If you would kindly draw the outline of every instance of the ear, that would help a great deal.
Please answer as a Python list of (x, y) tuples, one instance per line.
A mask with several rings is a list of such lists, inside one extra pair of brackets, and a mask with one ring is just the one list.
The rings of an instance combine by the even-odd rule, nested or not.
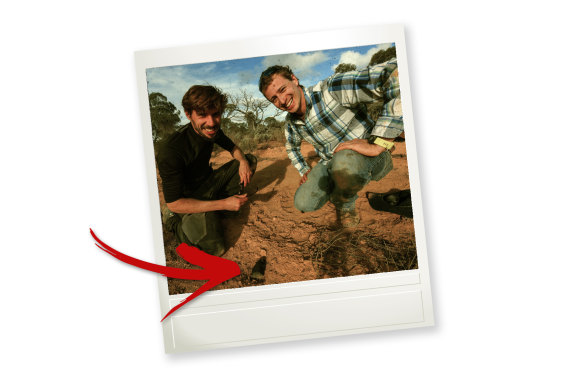
[(297, 86), (299, 85), (299, 81), (294, 74), (291, 75), (292, 79), (292, 80), (295, 84)]
[(191, 113), (189, 113), (186, 111), (184, 111), (185, 115), (189, 120), (190, 122), (191, 118)]

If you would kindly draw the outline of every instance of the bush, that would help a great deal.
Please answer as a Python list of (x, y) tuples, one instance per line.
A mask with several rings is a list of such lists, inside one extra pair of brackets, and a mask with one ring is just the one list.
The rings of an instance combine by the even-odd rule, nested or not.
[(258, 145), (272, 141), (284, 142), (285, 138), (284, 133), (284, 129), (285, 123), (270, 117), (263, 123), (258, 126), (253, 130), (249, 129), (246, 123), (232, 121), (229, 119), (224, 119), (222, 122), (222, 128), (226, 135), (231, 139), (245, 152), (252, 152), (258, 148)]

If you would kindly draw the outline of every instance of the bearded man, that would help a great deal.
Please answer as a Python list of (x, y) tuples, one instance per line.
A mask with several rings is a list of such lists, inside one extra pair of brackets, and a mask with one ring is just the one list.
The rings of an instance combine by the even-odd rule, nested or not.
[[(178, 130), (162, 143), (157, 158), (157, 162), (167, 209), (163, 211), (163, 220), (166, 228), (174, 232), (179, 242), (194, 246), (209, 254), (221, 256), (226, 250), (218, 211), (238, 211), (247, 200), (247, 194), (241, 194), (242, 188), (248, 185), (256, 167), (257, 160), (252, 154), (244, 154), (240, 148), (224, 134), (220, 127), (221, 117), (227, 103), (227, 96), (215, 87), (207, 85), (194, 85), (184, 95), (182, 105), (189, 123)], [(231, 153), (233, 160), (214, 170), (210, 166), (211, 153), (215, 144)]]

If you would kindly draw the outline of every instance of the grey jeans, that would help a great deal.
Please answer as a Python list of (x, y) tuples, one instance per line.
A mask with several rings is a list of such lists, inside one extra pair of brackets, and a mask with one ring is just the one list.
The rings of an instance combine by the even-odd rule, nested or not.
[(387, 150), (375, 157), (364, 156), (352, 150), (343, 150), (334, 154), (333, 158), (326, 165), (320, 162), (310, 171), (304, 184), (299, 187), (295, 194), (294, 203), (296, 208), (303, 212), (310, 212), (320, 209), (329, 200), (339, 209), (345, 211), (354, 209), (358, 192), (372, 180), (378, 181), (387, 175), (393, 167), (391, 155)]

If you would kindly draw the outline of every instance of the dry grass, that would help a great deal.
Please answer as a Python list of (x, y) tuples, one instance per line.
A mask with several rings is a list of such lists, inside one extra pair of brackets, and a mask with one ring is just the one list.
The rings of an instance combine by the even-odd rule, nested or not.
[(307, 254), (318, 274), (319, 278), (339, 277), (357, 274), (366, 274), (404, 270), (416, 269), (418, 264), (416, 246), (412, 236), (404, 236), (392, 241), (386, 239), (364, 231), (356, 230), (342, 230), (338, 231), (328, 230), (321, 230), (312, 244), (307, 247)]
[[(305, 259), (310, 260), (316, 272), (316, 279), (340, 277), (362, 274), (370, 274), (414, 269), (418, 267), (416, 246), (412, 235), (405, 235), (392, 241), (365, 231), (323, 229), (315, 234), (315, 239), (301, 249)], [(165, 232), (165, 250), (168, 266), (180, 268), (197, 268), (178, 256), (174, 249), (178, 243), (172, 233)], [(192, 292), (205, 283), (205, 281), (182, 280), (169, 278), (169, 295)], [(258, 281), (252, 278), (250, 273), (242, 269), (241, 275), (213, 289), (234, 288), (258, 285)]]

